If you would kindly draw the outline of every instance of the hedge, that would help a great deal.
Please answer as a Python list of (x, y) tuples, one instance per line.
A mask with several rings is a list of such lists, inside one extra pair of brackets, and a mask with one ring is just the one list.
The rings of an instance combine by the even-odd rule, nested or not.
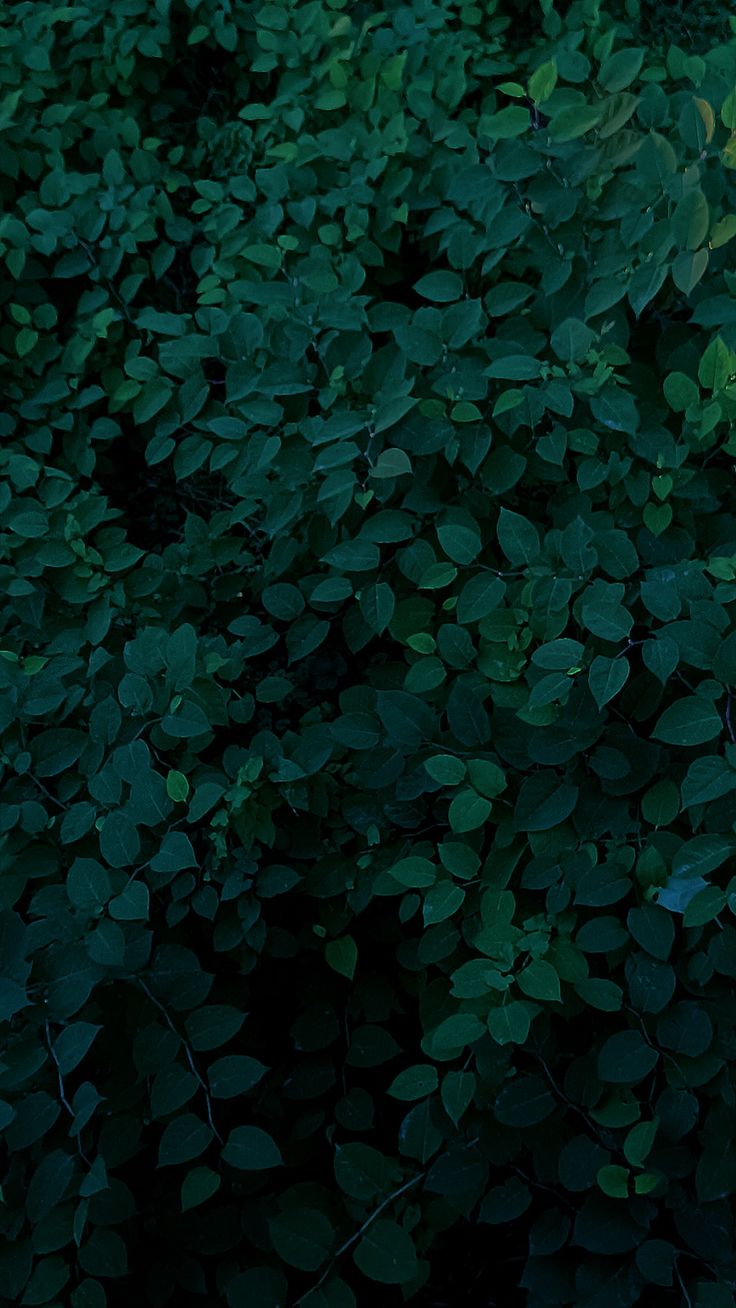
[(734, 1308), (736, 973), (736, 436), (736, 24), (723, 6), (536, 0), (268, 0), (12, 1), (1, 6), (0, 482), (0, 1125), (3, 1137), (0, 1297), (9, 1304), (80, 1308), (210, 1305), (231, 1308), (467, 1308)]

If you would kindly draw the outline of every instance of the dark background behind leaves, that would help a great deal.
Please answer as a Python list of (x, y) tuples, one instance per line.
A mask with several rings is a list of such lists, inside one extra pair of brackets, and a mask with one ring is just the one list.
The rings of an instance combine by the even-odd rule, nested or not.
[(736, 748), (732, 703), (736, 672), (736, 518), (734, 514), (736, 42), (725, 6), (426, 0), (406, 4), (147, 2), (35, 3), (2, 5), (0, 128), (1, 579), (0, 700), (0, 1126), (3, 1134), (0, 1299), (25, 1305), (223, 1304), (230, 1308), (397, 1306), (733, 1308), (734, 1151)]

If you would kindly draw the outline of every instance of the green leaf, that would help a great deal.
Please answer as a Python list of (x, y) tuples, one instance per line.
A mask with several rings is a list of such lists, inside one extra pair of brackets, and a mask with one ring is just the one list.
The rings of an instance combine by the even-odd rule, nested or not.
[(395, 1184), (398, 1173), (397, 1164), (370, 1146), (354, 1142), (336, 1146), (334, 1158), (335, 1177), (340, 1189), (352, 1198), (364, 1202), (370, 1202), (379, 1197)]
[(606, 1040), (600, 1051), (598, 1059), (598, 1073), (602, 1080), (610, 1083), (632, 1085), (637, 1084), (650, 1074), (658, 1062), (659, 1055), (637, 1030), (626, 1030), (617, 1032)]
[(417, 1064), (398, 1074), (394, 1079), (386, 1092), (393, 1098), (405, 1101), (410, 1101), (423, 1098), (432, 1093), (438, 1088), (439, 1080), (436, 1068), (428, 1064)]
[(358, 949), (354, 939), (350, 934), (327, 942), (325, 948), (325, 957), (328, 964), (334, 971), (350, 980), (353, 980), (358, 957)]
[(623, 999), (621, 988), (613, 981), (603, 978), (590, 977), (578, 982), (575, 988), (580, 998), (594, 1009), (607, 1012), (617, 1012), (621, 1008)]
[(481, 541), (479, 535), (474, 531), (464, 526), (452, 524), (446, 524), (437, 528), (437, 534), (442, 548), (446, 555), (454, 562), (466, 566), (474, 562), (481, 548)]
[(731, 131), (736, 130), (736, 88), (735, 88), (727, 94), (722, 104), (720, 112), (721, 121)]
[(93, 910), (104, 907), (111, 895), (111, 885), (108, 874), (101, 864), (95, 860), (86, 858), (76, 858), (73, 863), (66, 877), (66, 891), (72, 906), (81, 909)]
[(622, 91), (628, 87), (638, 75), (643, 63), (645, 52), (644, 48), (621, 49), (604, 60), (599, 73), (598, 79), (603, 87), (610, 93)]
[(433, 885), (437, 876), (437, 867), (429, 859), (419, 856), (410, 856), (389, 867), (390, 875), (403, 886), (416, 889), (423, 888)]
[(530, 120), (528, 111), (520, 106), (511, 105), (506, 107), (491, 115), (483, 115), (480, 119), (478, 129), (479, 135), (492, 141), (511, 139), (518, 137), (530, 128)]
[(561, 1001), (561, 995), (559, 978), (554, 968), (550, 963), (540, 959), (532, 961), (519, 973), (517, 979), (520, 989), (531, 998), (544, 1001)]
[(480, 573), (466, 582), (459, 596), (457, 608), (457, 621), (463, 625), (480, 621), (499, 607), (503, 599), (506, 588), (503, 580), (488, 573)]
[(714, 833), (702, 833), (681, 844), (672, 857), (672, 871), (675, 876), (682, 877), (701, 876), (706, 875), (722, 865), (730, 855), (736, 845), (736, 838), (730, 835), (724, 836)]
[(55, 1056), (61, 1075), (68, 1075), (79, 1065), (98, 1034), (102, 1030), (102, 1026), (84, 1021), (75, 1021), (60, 1031), (54, 1043)]
[(287, 583), (278, 583), (265, 588), (262, 597), (263, 604), (268, 613), (282, 621), (293, 621), (304, 611), (305, 605), (304, 597), (298, 587)]
[(58, 1256), (51, 1256), (36, 1261), (31, 1275), (25, 1286), (22, 1301), (23, 1305), (39, 1305), (46, 1304), (60, 1294), (70, 1278), (71, 1270), (65, 1260)]
[(474, 1073), (454, 1069), (445, 1073), (442, 1081), (441, 1094), (442, 1104), (451, 1119), (456, 1126), (472, 1101), (476, 1090), (477, 1081)]
[[(485, 371), (485, 375), (494, 379), (511, 380), (532, 380), (539, 377), (541, 366), (539, 360), (526, 353), (516, 352), (505, 354), (495, 360)], [(494, 417), (497, 412), (494, 407)]]
[(678, 202), (671, 221), (671, 230), (679, 245), (688, 250), (696, 250), (705, 239), (710, 225), (710, 216), (708, 203), (702, 190), (698, 187), (686, 190)]
[(639, 417), (634, 398), (620, 387), (609, 385), (601, 394), (591, 398), (591, 409), (596, 420), (609, 430), (630, 434), (636, 431), (639, 424)]
[(441, 1058), (460, 1053), (465, 1047), (473, 1043), (483, 1035), (484, 1027), (479, 1017), (472, 1013), (457, 1012), (443, 1019), (422, 1043), (423, 1050), (433, 1057)]
[(461, 424), (478, 422), (482, 420), (482, 413), (474, 403), (466, 401), (462, 401), (452, 406), (451, 414), (451, 418), (453, 422)]
[(728, 383), (731, 376), (736, 370), (736, 356), (727, 346), (719, 334), (710, 343), (701, 357), (698, 368), (698, 379), (701, 385), (714, 392), (719, 391)]
[(522, 1128), (536, 1125), (549, 1117), (555, 1106), (555, 1100), (546, 1081), (539, 1076), (517, 1075), (500, 1090), (495, 1103), (495, 1116), (504, 1126)]
[(628, 1198), (628, 1185), (630, 1173), (628, 1168), (615, 1164), (608, 1164), (599, 1169), (596, 1177), (599, 1188), (608, 1196), (612, 1198)]
[(727, 901), (726, 892), (715, 886), (706, 886), (693, 896), (686, 905), (683, 916), (683, 923), (685, 927), (695, 927), (704, 925), (714, 920), (723, 909)]
[(499, 543), (506, 557), (513, 565), (528, 564), (536, 560), (540, 552), (539, 534), (533, 524), (522, 515), (501, 507), (497, 525), (497, 534)]
[(718, 799), (736, 789), (736, 773), (719, 755), (710, 755), (702, 759), (694, 759), (681, 786), (682, 808), (689, 808), (696, 804), (706, 804), (712, 799)]
[(528, 80), (527, 86), (529, 97), (537, 104), (541, 104), (547, 101), (551, 95), (557, 83), (558, 74), (556, 62), (552, 59), (545, 62), (538, 67)]
[(445, 921), (455, 913), (462, 905), (465, 899), (465, 889), (446, 881), (429, 888), (424, 897), (423, 908), (423, 919), (425, 927)]
[(149, 912), (149, 892), (147, 887), (142, 881), (129, 881), (122, 893), (109, 901), (108, 908), (111, 917), (119, 921), (130, 921), (147, 920)]
[(281, 1154), (273, 1138), (263, 1129), (252, 1126), (237, 1126), (231, 1131), (222, 1152), (222, 1160), (238, 1170), (251, 1171), (269, 1170), (282, 1165), (283, 1161)]
[(185, 833), (177, 831), (168, 831), (165, 836), (159, 850), (151, 860), (151, 867), (154, 872), (171, 874), (192, 867), (198, 867), (197, 859), (193, 847), (189, 838)]
[(483, 759), (470, 759), (467, 766), (469, 778), (475, 790), (486, 797), (494, 799), (506, 789), (506, 777), (504, 772), (496, 763)]
[(578, 318), (567, 318), (554, 329), (551, 338), (551, 345), (557, 357), (566, 362), (571, 362), (584, 358), (588, 352), (595, 338), (593, 331)]
[[(371, 468), (369, 474), (371, 478), (385, 480), (412, 473), (413, 469), (410, 458), (404, 450), (397, 448), (389, 448), (382, 451), (374, 467)], [(364, 569), (356, 567), (352, 570), (358, 571)]]
[(15, 340), (15, 346), (18, 357), (22, 359), (32, 351), (36, 345), (39, 339), (39, 333), (28, 327), (23, 327), (17, 334)]
[(494, 419), (499, 416), (516, 408), (523, 402), (524, 396), (523, 392), (515, 387), (500, 394), (494, 405), (492, 416)]
[(334, 1232), (332, 1224), (326, 1215), (317, 1209), (298, 1206), (289, 1208), (269, 1220), (268, 1227), (273, 1246), (277, 1254), (287, 1265), (303, 1271), (314, 1272), (326, 1262), (334, 1241)]
[(382, 634), (390, 624), (395, 610), (395, 598), (391, 587), (387, 583), (379, 582), (364, 589), (361, 593), (359, 604), (361, 613), (369, 628), (377, 635)]
[(173, 1119), (166, 1127), (159, 1145), (158, 1167), (170, 1166), (189, 1161), (199, 1156), (209, 1145), (213, 1137), (212, 1129), (192, 1113), (186, 1113)]
[(624, 1153), (628, 1162), (633, 1166), (639, 1167), (643, 1165), (653, 1146), (658, 1128), (658, 1119), (638, 1123), (628, 1132), (624, 1145)]
[(674, 944), (675, 934), (671, 916), (658, 906), (651, 903), (630, 909), (627, 919), (628, 928), (632, 936), (643, 949), (654, 957), (664, 960), (668, 958)]
[(721, 734), (723, 730), (723, 721), (712, 702), (700, 696), (693, 695), (676, 701), (672, 704), (660, 715), (652, 732), (653, 737), (670, 745), (686, 747), (707, 743)]
[(641, 806), (644, 819), (655, 827), (667, 826), (673, 822), (679, 811), (680, 805), (677, 787), (670, 780), (666, 779), (655, 784), (642, 798)]
[(448, 271), (437, 271), (426, 274), (415, 283), (414, 290), (423, 298), (438, 303), (449, 303), (460, 299), (463, 293), (463, 280), (457, 273)]
[(181, 1211), (185, 1212), (204, 1203), (215, 1194), (221, 1183), (221, 1177), (209, 1167), (201, 1166), (189, 1171), (182, 1184), (181, 1193)]
[(245, 1014), (231, 1005), (214, 1004), (200, 1006), (187, 1016), (185, 1024), (188, 1037), (193, 1049), (201, 1051), (212, 1050), (228, 1042), (239, 1030), (245, 1018)]
[(662, 907), (671, 912), (684, 913), (691, 903), (702, 890), (706, 888), (706, 884), (702, 877), (695, 876), (681, 879), (675, 878), (670, 878), (667, 884), (659, 892), (657, 896), (657, 903)]
[(514, 821), (517, 831), (544, 831), (556, 826), (565, 820), (573, 812), (578, 796), (578, 786), (559, 779), (554, 773), (540, 772), (526, 778), (521, 786), (514, 812)]
[(597, 656), (593, 661), (590, 668), (588, 679), (591, 692), (600, 710), (621, 691), (628, 678), (630, 670), (628, 661), (624, 658), (609, 658), (602, 656)]
[(584, 646), (578, 641), (567, 638), (563, 638), (554, 640), (535, 649), (531, 657), (532, 663), (545, 669), (567, 672), (573, 667), (580, 665), (584, 655)]
[(166, 782), (166, 788), (168, 796), (175, 802), (185, 802), (189, 794), (189, 782), (185, 775), (175, 770), (170, 770), (167, 775)]
[(451, 830), (459, 834), (466, 833), (477, 829), (485, 823), (491, 812), (492, 806), (490, 801), (469, 789), (464, 789), (455, 795), (450, 805), (448, 816)]
[[(228, 1308), (271, 1308), (286, 1302), (288, 1290), (286, 1279), (281, 1269), (268, 1266), (255, 1266), (228, 1279), (226, 1294)], [(204, 29), (207, 36), (208, 29)], [(352, 1304), (345, 1307), (352, 1308)]]
[(452, 755), (440, 754), (424, 761), (424, 768), (433, 779), (442, 785), (453, 786), (460, 784), (466, 776), (466, 766), (462, 759)]
[(141, 843), (136, 827), (125, 813), (118, 811), (110, 814), (105, 820), (100, 833), (100, 850), (103, 857), (111, 868), (128, 868), (133, 866), (140, 855)]
[(688, 296), (701, 280), (707, 268), (709, 260), (709, 251), (705, 248), (692, 251), (682, 251), (675, 259), (672, 266), (672, 276), (674, 284), (684, 295)]
[(37, 1225), (59, 1204), (71, 1181), (74, 1170), (74, 1160), (70, 1155), (60, 1150), (54, 1150), (43, 1158), (35, 1169), (26, 1190), (25, 1199), (26, 1214), (33, 1225)]
[(549, 126), (550, 135), (553, 141), (560, 142), (566, 142), (578, 139), (594, 128), (600, 121), (602, 110), (600, 106), (584, 105), (575, 105), (562, 108), (554, 115)]
[(648, 264), (640, 266), (635, 271), (628, 286), (628, 298), (635, 315), (638, 319), (645, 307), (655, 298), (662, 286), (667, 276), (668, 269), (667, 265)]
[(684, 373), (676, 371), (671, 373), (665, 378), (663, 386), (665, 398), (670, 407), (676, 412), (684, 412), (692, 405), (697, 403), (699, 399), (699, 389), (695, 382)]
[(667, 636), (663, 636), (656, 639), (645, 640), (642, 649), (642, 657), (645, 665), (660, 682), (664, 685), (677, 667), (680, 659), (678, 646), (672, 638)]
[(417, 1273), (418, 1267), (414, 1245), (409, 1234), (393, 1220), (386, 1218), (377, 1218), (368, 1228), (355, 1249), (353, 1256), (358, 1269), (369, 1279), (382, 1284), (403, 1285), (413, 1280)]
[(169, 401), (173, 394), (173, 388), (171, 384), (161, 379), (155, 379), (146, 383), (133, 405), (133, 420), (137, 426), (149, 422)]
[(246, 1055), (230, 1054), (215, 1060), (208, 1069), (208, 1078), (211, 1095), (216, 1098), (229, 1099), (247, 1093), (259, 1082), (268, 1071), (267, 1067), (256, 1059)]
[(488, 1028), (491, 1035), (497, 1044), (504, 1045), (511, 1043), (523, 1045), (527, 1039), (530, 1029), (531, 1015), (525, 1004), (521, 1001), (512, 1001), (491, 1009), (488, 1015)]
[(583, 624), (594, 636), (598, 636), (604, 641), (620, 641), (627, 637), (634, 624), (633, 617), (620, 601), (624, 592), (624, 587), (596, 581), (584, 591), (580, 608)]

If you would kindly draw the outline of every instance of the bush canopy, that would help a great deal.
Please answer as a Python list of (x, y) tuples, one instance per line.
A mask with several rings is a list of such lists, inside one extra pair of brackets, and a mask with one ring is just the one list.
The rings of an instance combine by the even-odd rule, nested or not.
[(71, 6), (36, 0), (0, 5), (0, 341), (4, 403), (0, 419), (0, 966), (0, 1123), (4, 1145), (0, 1299), (29, 1306), (222, 1308), (436, 1308), (733, 1308), (736, 1168), (736, 709), (736, 437), (736, 24), (721, 5), (479, 0), (274, 0), (83, 0)]

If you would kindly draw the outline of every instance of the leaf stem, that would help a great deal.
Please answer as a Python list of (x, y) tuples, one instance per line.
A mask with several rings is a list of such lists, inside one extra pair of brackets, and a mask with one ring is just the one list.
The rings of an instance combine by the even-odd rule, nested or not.
[(142, 978), (138, 977), (138, 983), (150, 1001), (159, 1009), (171, 1031), (181, 1042), (189, 1066), (203, 1092), (205, 1099), (208, 1122), (213, 1133), (218, 1142), (222, 1144), (222, 1138), (214, 1124), (211, 1098), (208, 1088), (196, 1065), (191, 1048), (186, 1040), (177, 1029), (166, 1008), (153, 993)]
[(692, 1301), (686, 1287), (678, 1265), (677, 1258), (674, 1261), (674, 1269), (684, 1297), (687, 1308), (693, 1308)]
[(393, 1202), (423, 1179), (427, 1172), (423, 1171), (411, 1178), (388, 1196), (374, 1209), (358, 1230), (343, 1243), (332, 1256), (318, 1281), (295, 1302), (294, 1308), (297, 1308), (326, 1281), (338, 1259), (359, 1239), (378, 1216)]
[[(57, 1072), (59, 1096), (60, 1102), (72, 1119), (76, 1121), (76, 1113), (67, 1098), (62, 1070), (52, 1041), (49, 1021), (45, 1020), (45, 1033), (48, 1050)], [(89, 1167), (89, 1160), (85, 1154), (81, 1144), (80, 1135), (77, 1131), (76, 1139), (78, 1152), (84, 1163)]]

